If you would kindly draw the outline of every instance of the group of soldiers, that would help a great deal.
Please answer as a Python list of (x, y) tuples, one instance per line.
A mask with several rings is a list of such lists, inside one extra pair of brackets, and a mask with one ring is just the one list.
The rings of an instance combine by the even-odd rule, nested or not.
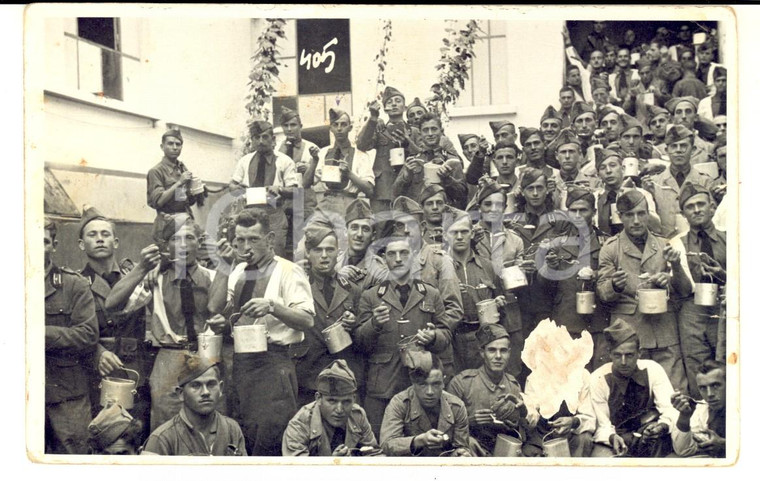
[[(548, 106), (537, 126), (517, 129), (511, 121), (489, 121), (494, 143), (479, 134), (459, 134), (462, 156), (444, 133), (440, 117), (393, 87), (387, 87), (353, 142), (351, 117), (341, 110), (329, 110), (332, 145), (320, 148), (302, 137), (299, 113), (283, 108), (278, 117), (284, 139), (277, 145), (273, 125), (260, 119), (249, 126), (252, 151), (237, 162), (227, 190), (223, 216), (198, 225), (196, 208), (208, 195), (179, 157), (184, 146), (181, 131), (172, 128), (161, 137), (162, 160), (147, 174), (147, 201), (157, 212), (152, 243), (141, 250), (138, 261), (119, 260), (117, 226), (94, 206), (84, 210), (77, 234), (87, 266), (78, 273), (51, 262), (58, 242), (55, 223), (45, 224), (45, 406), (46, 452), (80, 454), (387, 456), (542, 456), (550, 440), (565, 440), (569, 456), (725, 456), (725, 314), (727, 197), (725, 127), (712, 138), (695, 126), (713, 121), (698, 114), (699, 103), (692, 97), (672, 97), (664, 105), (647, 104), (643, 121), (635, 101), (626, 107), (574, 100), (566, 110)], [(590, 348), (548, 381), (538, 375), (556, 345), (528, 351), (538, 331), (551, 322), (572, 342), (586, 343)], [(137, 373), (131, 398), (101, 399), (104, 380), (132, 378)], [(245, 342), (255, 326), (264, 326), (266, 342), (253, 348)], [(222, 340), (216, 358), (205, 353), (210, 338)], [(647, 294), (664, 294), (656, 308), (642, 304)], [(699, 290), (706, 284), (713, 289), (711, 303)], [(548, 388), (558, 393), (550, 403), (541, 393)]]

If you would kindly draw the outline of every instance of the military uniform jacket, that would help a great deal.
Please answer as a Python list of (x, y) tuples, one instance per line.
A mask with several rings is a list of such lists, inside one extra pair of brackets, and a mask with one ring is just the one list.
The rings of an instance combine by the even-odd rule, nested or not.
[(52, 265), (45, 277), (45, 398), (46, 404), (56, 403), (86, 395), (88, 391), (88, 381), (86, 365), (98, 340), (98, 327), (93, 298), (86, 280), (75, 272), (68, 269)]
[[(426, 151), (418, 156), (424, 160), (425, 165), (433, 163), (442, 166), (449, 160), (456, 161), (450, 176), (441, 178), (441, 184), (445, 189), (447, 195), (453, 206), (462, 209), (466, 208), (467, 198), (467, 190), (462, 163), (455, 151), (451, 152), (439, 148), (432, 151)], [(393, 184), (393, 190), (394, 196), (404, 195), (416, 200), (421, 192), (425, 188), (424, 169), (414, 174), (408, 169), (401, 168)]]
[[(394, 282), (386, 281), (363, 293), (360, 300), (358, 326), (355, 332), (355, 341), (360, 351), (369, 355), (369, 365), (367, 375), (367, 395), (381, 399), (388, 399), (410, 385), (407, 368), (403, 366), (398, 347), (399, 342), (416, 335), (417, 331), (427, 328), (427, 323), (432, 323), (435, 327), (435, 338), (431, 344), (425, 347), (429, 352), (440, 353), (451, 344), (452, 334), (444, 321), (445, 309), (438, 290), (430, 285), (418, 280), (410, 281), (410, 291), (406, 306), (402, 306)], [(374, 328), (372, 310), (384, 302), (390, 308), (390, 320), (379, 329)]]
[[(602, 247), (599, 259), (599, 274), (596, 288), (599, 299), (610, 304), (612, 318), (617, 313), (634, 316), (634, 326), (640, 338), (641, 347), (645, 349), (675, 345), (679, 342), (674, 317), (663, 314), (655, 315), (645, 315), (638, 312), (637, 291), (641, 282), (638, 275), (646, 273), (651, 274), (667, 271), (668, 266), (663, 256), (662, 251), (667, 243), (665, 239), (649, 232), (643, 252), (636, 247), (625, 232), (621, 232), (608, 240)], [(686, 275), (678, 276), (674, 272), (669, 287), (671, 293), (668, 308), (669, 314), (674, 311), (673, 297), (689, 295), (690, 283)], [(622, 292), (615, 291), (613, 287), (611, 277), (619, 266), (627, 273), (627, 283)]]
[[(476, 410), (491, 409), (498, 399), (510, 394), (522, 398), (519, 384), (513, 376), (505, 372), (501, 381), (497, 384), (493, 383), (485, 372), (485, 366), (474, 369), (464, 370), (452, 379), (447, 389), (451, 393), (462, 400), (466, 407), (469, 418), (473, 416)], [(509, 433), (515, 431), (509, 427), (500, 425), (482, 426), (471, 425), (470, 430), (473, 436), (488, 449), (492, 450), (496, 440), (496, 436), (500, 433)], [(520, 413), (516, 408), (507, 420), (519, 429)]]
[[(329, 438), (325, 432), (318, 401), (314, 401), (300, 408), (296, 414), (289, 422), (282, 439), (282, 456), (331, 456), (332, 452)], [(347, 419), (345, 428), (346, 434), (343, 444), (350, 449), (365, 446), (379, 447), (364, 410), (357, 404), (353, 404)]]
[[(114, 352), (130, 368), (134, 369), (136, 359), (145, 339), (145, 314), (144, 309), (138, 309), (127, 312), (108, 312), (105, 307), (105, 301), (112, 288), (105, 279), (95, 272), (95, 271), (88, 263), (80, 273), (89, 282), (94, 301), (96, 314), (98, 322), (100, 342), (96, 345), (96, 349), (93, 359), (96, 368), (100, 357), (105, 351)], [(130, 271), (123, 266), (127, 262), (122, 262), (122, 266), (113, 265), (120, 274), (119, 280)], [(144, 378), (143, 371), (137, 369)]]
[[(677, 233), (676, 228), (676, 215), (681, 213), (678, 199), (681, 189), (669, 168), (652, 178), (655, 185), (655, 190), (653, 195), (656, 206), (657, 212), (661, 220), (662, 226), (661, 232), (666, 237), (671, 238)], [(684, 185), (687, 182), (710, 189), (714, 184), (710, 176), (691, 168), (690, 172), (685, 176)]]
[(412, 279), (417, 279), (436, 288), (442, 299), (445, 311), (443, 321), (450, 330), (454, 330), (463, 317), (462, 301), (458, 279), (451, 257), (443, 250), (424, 244), (418, 255), (413, 259), (410, 271)]
[[(558, 256), (564, 259), (559, 266), (559, 272), (555, 271), (561, 277), (556, 280), (543, 271), (549, 265), (544, 265), (541, 272), (542, 276), (548, 279), (553, 297), (551, 318), (555, 320), (558, 325), (564, 325), (571, 334), (579, 335), (584, 329), (592, 333), (599, 333), (609, 325), (609, 315), (605, 306), (598, 302), (594, 314), (581, 315), (577, 313), (576, 304), (576, 294), (583, 288), (594, 291), (593, 281), (588, 281), (586, 286), (577, 278), (577, 274), (582, 267), (589, 267), (597, 272), (599, 268), (599, 258), (601, 247), (609, 237), (593, 226), (587, 234), (588, 238), (582, 246), (578, 246), (578, 238), (574, 239), (569, 236), (562, 236), (552, 239), (559, 244), (556, 247)], [(571, 265), (567, 263), (573, 260), (579, 260), (579, 264)]]
[[(387, 279), (388, 274), (388, 270), (384, 260), (379, 256), (367, 251), (360, 261), (356, 265), (364, 274), (362, 278), (357, 281), (361, 286), (362, 290), (366, 290), (374, 286)], [(336, 266), (336, 271), (340, 271), (341, 268), (349, 264), (349, 260), (347, 251), (341, 251), (338, 256)]]
[(358, 380), (363, 378), (363, 364), (359, 355), (354, 353), (353, 345), (336, 354), (330, 354), (322, 330), (335, 323), (345, 311), (349, 311), (358, 317), (359, 301), (363, 290), (361, 286), (344, 279), (335, 278), (334, 292), (332, 301), (328, 306), (323, 293), (313, 276), (310, 283), (316, 313), (313, 327), (304, 331), (305, 337), (304, 341), (290, 345), (289, 350), (295, 362), (298, 376), (298, 386), (312, 390), (316, 390), (316, 379), (319, 373), (333, 361), (340, 358), (347, 361)]
[(413, 387), (409, 387), (393, 397), (386, 409), (381, 426), (380, 437), (381, 446), (385, 454), (389, 456), (439, 456), (444, 450), (424, 448), (417, 453), (412, 453), (412, 441), (415, 436), (422, 434), (434, 428), (448, 435), (450, 442), (450, 449), (463, 448), (468, 449), (469, 429), (466, 409), (463, 401), (454, 395), (442, 390), (439, 418), (436, 426), (432, 426), (429, 418), (415, 395)]
[(356, 145), (359, 150), (366, 152), (375, 149), (376, 153), (373, 168), (375, 179), (375, 199), (389, 201), (393, 199), (393, 185), (398, 170), (390, 165), (390, 150), (400, 146), (390, 135), (390, 131), (404, 129), (412, 139), (412, 143), (404, 148), (406, 157), (416, 154), (420, 151), (416, 144), (420, 143), (420, 133), (418, 129), (404, 122), (389, 124), (379, 128), (377, 119), (370, 118), (362, 128), (356, 140)]

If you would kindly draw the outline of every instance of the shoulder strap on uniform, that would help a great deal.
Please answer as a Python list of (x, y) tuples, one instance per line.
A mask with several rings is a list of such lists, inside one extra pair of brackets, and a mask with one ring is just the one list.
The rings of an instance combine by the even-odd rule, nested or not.
[(389, 285), (389, 281), (385, 281), (381, 283), (378, 290), (378, 295), (380, 296), (384, 296), (387, 291)]
[(420, 280), (414, 280), (415, 285), (417, 289), (420, 293), (424, 295), (426, 292), (426, 288), (424, 282)]

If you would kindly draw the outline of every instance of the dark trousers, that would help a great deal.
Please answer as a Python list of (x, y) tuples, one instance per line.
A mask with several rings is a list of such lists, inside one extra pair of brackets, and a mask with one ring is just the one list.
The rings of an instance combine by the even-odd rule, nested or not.
[(688, 382), (690, 396), (700, 400), (701, 396), (696, 385), (696, 378), (700, 365), (709, 359), (716, 359), (718, 343), (718, 331), (719, 321), (717, 317), (711, 317), (718, 315), (718, 308), (698, 306), (694, 305), (693, 298), (683, 303), (678, 315), (680, 343)]
[(91, 421), (91, 407), (87, 394), (77, 398), (45, 405), (45, 453), (50, 454), (89, 454), (88, 437), (88, 426)]
[(282, 437), (289, 421), (296, 414), (298, 389), (295, 367), (288, 354), (287, 348), (269, 344), (267, 352), (255, 353), (235, 354), (233, 364), (233, 381), (236, 387), (239, 404), (239, 421), (245, 437), (247, 450), (251, 456), (280, 456), (282, 452)]
[(367, 396), (365, 400), (365, 404), (364, 408), (376, 439), (380, 440), (380, 430), (386, 407), (387, 407), (390, 401), (389, 399), (383, 399)]

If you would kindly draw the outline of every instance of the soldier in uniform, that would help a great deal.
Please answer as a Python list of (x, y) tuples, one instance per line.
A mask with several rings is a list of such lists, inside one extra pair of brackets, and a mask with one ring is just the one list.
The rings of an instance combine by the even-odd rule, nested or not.
[[(544, 173), (547, 179), (549, 191), (554, 192), (558, 185), (562, 183), (559, 169), (553, 167), (547, 164), (547, 143), (546, 143), (540, 130), (533, 128), (520, 128), (520, 143), (523, 148), (523, 154), (525, 161), (524, 165), (518, 166), (515, 171), (515, 175), (519, 178), (526, 169), (531, 168), (536, 169)], [(553, 158), (556, 165), (556, 157), (550, 152), (548, 156)]]
[(236, 195), (242, 195), (246, 187), (266, 188), (268, 196), (266, 208), (275, 236), (275, 250), (278, 255), (284, 256), (287, 248), (286, 244), (292, 243), (287, 237), (288, 226), (284, 208), (285, 200), (292, 199), (294, 190), (298, 188), (299, 179), (294, 162), (291, 158), (280, 152), (274, 150), (274, 137), (272, 125), (268, 121), (256, 120), (250, 126), (249, 131), (254, 151), (242, 157), (238, 160), (229, 185), (230, 192)]
[(475, 456), (492, 456), (498, 433), (512, 434), (517, 430), (525, 440), (525, 432), (521, 425), (521, 420), (525, 418), (527, 411), (522, 399), (520, 386), (515, 378), (507, 370), (507, 360), (510, 356), (510, 336), (502, 326), (495, 324), (487, 324), (480, 327), (476, 334), (479, 356), (482, 360), (482, 365), (475, 369), (468, 369), (455, 376), (449, 384), (448, 391), (463, 401), (467, 410), (470, 429), (470, 447)]
[[(691, 284), (679, 260), (679, 253), (666, 243), (665, 239), (654, 235), (647, 227), (648, 208), (646, 198), (637, 190), (629, 190), (617, 199), (617, 208), (625, 229), (611, 238), (603, 245), (599, 258), (599, 276), (596, 288), (597, 294), (602, 301), (610, 304), (611, 316), (629, 322), (639, 337), (643, 358), (655, 360), (665, 369), (674, 388), (684, 391), (687, 387), (683, 362), (679, 342), (674, 299), (691, 294)], [(671, 293), (666, 312), (659, 314), (646, 314), (639, 311), (636, 292), (642, 287), (668, 289)]]
[(410, 385), (407, 357), (401, 354), (398, 343), (406, 344), (405, 353), (423, 348), (437, 353), (444, 351), (451, 343), (451, 332), (448, 328), (444, 303), (438, 289), (414, 276), (412, 268), (414, 260), (412, 244), (415, 240), (404, 237), (393, 237), (387, 240), (384, 257), (389, 268), (389, 279), (363, 293), (361, 297), (359, 311), (359, 325), (354, 333), (357, 347), (368, 356), (367, 391), (365, 407), (374, 431), (379, 434), (383, 413), (391, 398)]
[(515, 143), (517, 139), (517, 131), (514, 123), (507, 121), (489, 121), (489, 125), (492, 131), (494, 138), (494, 143), (502, 142), (511, 143)]
[(458, 134), (458, 138), (463, 154), (468, 162), (472, 162), (474, 154), (478, 151), (479, 136), (475, 134), (468, 133), (464, 134)]
[(590, 175), (580, 169), (582, 158), (580, 140), (571, 129), (564, 129), (549, 146), (548, 149), (555, 156), (560, 168), (559, 172), (561, 181), (559, 184), (558, 195), (560, 208), (565, 208), (565, 201), (571, 190), (578, 187), (589, 189), (596, 189), (599, 183), (599, 179), (594, 175)]
[[(462, 208), (466, 205), (467, 191), (465, 183), (462, 163), (453, 147), (449, 150), (441, 149), (440, 144), (442, 128), (440, 119), (436, 114), (424, 114), (421, 120), (421, 152), (407, 160), (399, 172), (393, 184), (393, 196), (406, 195), (412, 198), (417, 198), (422, 189), (428, 184), (438, 182), (445, 188), (454, 206)], [(438, 179), (432, 181), (428, 179), (424, 169), (431, 164), (440, 166), (435, 172)]]
[(571, 126), (581, 142), (581, 152), (586, 162), (593, 162), (595, 166), (596, 156), (594, 145), (597, 145), (597, 141), (594, 136), (594, 131), (597, 124), (596, 112), (592, 106), (584, 102), (575, 102), (570, 110)]
[(467, 411), (462, 400), (444, 390), (445, 382), (441, 361), (432, 353), (424, 352), (414, 356), (414, 365), (409, 371), (411, 386), (395, 395), (386, 408), (380, 433), (380, 441), (384, 453), (389, 456), (472, 456), (468, 444), (468, 428)]
[[(573, 233), (551, 239), (551, 247), (545, 258), (544, 269), (548, 268), (552, 270), (552, 276), (544, 272), (543, 277), (549, 279), (553, 295), (551, 317), (558, 325), (565, 326), (571, 336), (575, 339), (580, 338), (583, 331), (588, 331), (592, 336), (594, 344), (594, 353), (588, 368), (592, 370), (609, 361), (604, 337), (601, 332), (609, 325), (609, 314), (603, 304), (597, 302), (593, 314), (578, 314), (576, 304), (576, 293), (582, 290), (594, 292), (594, 281), (599, 268), (599, 253), (608, 236), (593, 226), (592, 220), (596, 213), (594, 196), (590, 191), (578, 188), (568, 192), (565, 206), (574, 225)], [(593, 270), (593, 274), (584, 280), (578, 276), (584, 268)]]
[(550, 143), (557, 137), (562, 128), (562, 119), (555, 107), (550, 104), (543, 113), (539, 123), (541, 132), (542, 132), (545, 142)]
[(51, 454), (88, 454), (88, 426), (92, 418), (88, 389), (89, 362), (98, 340), (98, 327), (93, 298), (86, 280), (74, 271), (54, 265), (52, 258), (57, 246), (57, 226), (50, 220), (46, 219), (44, 229), (45, 337), (45, 452)]
[(194, 176), (179, 159), (183, 146), (183, 138), (179, 129), (175, 127), (169, 129), (162, 135), (161, 148), (164, 154), (162, 160), (150, 169), (147, 175), (147, 204), (158, 212), (153, 227), (153, 239), (158, 241), (168, 215), (183, 213), (192, 216), (191, 206), (197, 204), (202, 205), (203, 195), (191, 195), (189, 191), (189, 184)]
[(321, 370), (337, 359), (344, 359), (358, 377), (355, 381), (360, 401), (364, 391), (364, 359), (359, 353), (355, 353), (353, 344), (338, 353), (330, 353), (323, 330), (337, 322), (341, 324), (347, 331), (352, 332), (356, 324), (359, 302), (363, 290), (360, 284), (351, 281), (343, 277), (337, 276), (335, 268), (338, 254), (338, 243), (336, 233), (330, 228), (316, 223), (307, 227), (305, 233), (305, 243), (309, 268), (309, 277), (316, 314), (314, 320), (314, 326), (305, 331), (305, 340), (299, 343), (291, 344), (290, 352), (295, 362), (299, 391), (299, 406), (305, 405), (313, 401), (317, 386), (317, 377)]
[[(681, 255), (681, 262), (684, 271), (693, 283), (707, 283), (725, 286), (727, 280), (726, 269), (726, 233), (716, 229), (712, 219), (715, 213), (716, 205), (709, 191), (701, 186), (687, 183), (683, 186), (679, 199), (679, 205), (690, 226), (689, 231), (671, 240), (671, 244)], [(700, 366), (708, 360), (715, 359), (718, 352), (726, 348), (719, 346), (718, 323), (714, 319), (720, 314), (717, 301), (714, 306), (697, 306), (692, 295), (681, 301), (678, 317), (680, 342), (689, 385), (689, 395), (698, 400), (701, 395), (698, 388), (696, 379)]]
[[(371, 199), (374, 195), (374, 186), (375, 180), (369, 156), (352, 145), (348, 137), (353, 127), (349, 115), (343, 111), (330, 108), (329, 112), (330, 124), (330, 130), (335, 140), (334, 145), (321, 149), (318, 158), (313, 158), (309, 168), (304, 175), (304, 185), (308, 188), (314, 185), (314, 189), (318, 192), (318, 201), (320, 209), (337, 213), (342, 217), (346, 212), (347, 206), (358, 197)], [(325, 166), (337, 166), (341, 173), (341, 180), (337, 182), (327, 182), (322, 179)]]
[(346, 224), (347, 238), (347, 249), (338, 254), (336, 269), (340, 277), (345, 277), (352, 281), (360, 283), (363, 291), (385, 280), (387, 276), (387, 268), (383, 259), (368, 248), (375, 238), (377, 227), (373, 219), (373, 214), (367, 202), (361, 199), (355, 199), (347, 208), (344, 220)]
[(294, 218), (299, 220), (299, 215), (293, 212), (294, 207), (300, 209), (300, 205), (296, 200), (296, 191), (300, 194), (303, 204), (303, 220), (308, 219), (312, 214), (317, 203), (316, 195), (313, 189), (306, 188), (304, 181), (305, 173), (319, 147), (315, 144), (302, 138), (302, 124), (299, 113), (284, 106), (280, 110), (280, 126), (286, 138), (274, 149), (293, 160), (299, 179), (298, 190), (294, 190), (293, 199), (286, 199), (284, 203), (285, 212), (288, 223), (288, 238), (292, 238)]
[(109, 376), (115, 371), (122, 377), (132, 377), (120, 369), (126, 368), (136, 371), (140, 377), (137, 387), (137, 395), (131, 412), (142, 424), (145, 430), (145, 435), (149, 434), (150, 392), (147, 381), (152, 365), (145, 341), (145, 316), (143, 306), (138, 306), (130, 312), (108, 312), (106, 308), (106, 300), (113, 286), (134, 267), (130, 259), (124, 259), (120, 264), (116, 262), (115, 253), (119, 246), (119, 240), (116, 236), (114, 224), (93, 207), (85, 207), (79, 226), (79, 247), (87, 256), (87, 263), (81, 273), (89, 282), (94, 301), (99, 328), (99, 340), (93, 357), (94, 369), (98, 375), (92, 377), (90, 392), (94, 416), (100, 411), (99, 392), (100, 376)]
[[(463, 303), (464, 317), (453, 334), (453, 342), (456, 365), (456, 372), (477, 368), (483, 362), (478, 353), (478, 347), (475, 335), (480, 323), (476, 303), (487, 300), (495, 300), (500, 311), (499, 323), (507, 324), (508, 317), (502, 312), (508, 307), (501, 279), (496, 273), (490, 259), (477, 255), (471, 246), (472, 236), (472, 221), (468, 214), (460, 211), (446, 228), (449, 249), (459, 281)], [(519, 359), (515, 355), (516, 366), (508, 366), (519, 368)]]
[(665, 154), (666, 148), (664, 141), (667, 126), (670, 120), (670, 115), (667, 109), (657, 106), (647, 106), (647, 117), (646, 124), (649, 129), (651, 136), (651, 142), (653, 145), (653, 151), (655, 151), (659, 154), (660, 158)]
[[(412, 256), (411, 273), (412, 279), (418, 279), (436, 288), (439, 292), (444, 303), (445, 313), (444, 321), (448, 328), (453, 332), (461, 321), (463, 313), (461, 295), (457, 276), (451, 259), (441, 247), (421, 243), (421, 235), (420, 231), (422, 211), (417, 203), (411, 199), (401, 196), (395, 200), (393, 205), (394, 227), (394, 235), (409, 238), (416, 255)], [(445, 352), (438, 354), (444, 365), (444, 373), (450, 380), (455, 371), (452, 346), (448, 346)]]
[[(205, 331), (207, 322), (211, 316), (207, 308), (209, 291), (215, 273), (197, 263), (198, 241), (201, 231), (198, 225), (188, 215), (180, 214), (172, 218), (166, 223), (162, 232), (160, 247), (153, 244), (142, 249), (140, 262), (113, 287), (106, 300), (106, 308), (110, 314), (117, 312), (132, 312), (142, 306), (149, 305), (148, 325), (149, 333), (145, 336), (150, 342), (153, 350), (157, 350), (149, 381), (151, 396), (151, 431), (178, 414), (182, 404), (175, 389), (177, 376), (185, 361), (185, 355), (197, 350), (197, 334)], [(146, 277), (157, 265), (159, 270), (154, 284), (149, 289), (144, 281)]]
[(418, 201), (423, 213), (422, 228), (422, 239), (425, 244), (441, 245), (443, 241), (443, 227), (444, 215), (450, 212), (448, 197), (444, 188), (441, 184), (428, 184), (421, 192), (419, 196)]
[[(473, 158), (466, 172), (466, 176), (467, 182), (473, 186), (477, 186), (485, 174), (490, 178), (494, 178), (497, 183), (500, 184), (506, 193), (511, 191), (513, 187), (517, 185), (517, 176), (515, 172), (522, 153), (514, 143), (497, 142), (490, 156), (487, 155), (488, 147), (487, 141), (483, 139), (478, 143), (478, 150), (474, 153)], [(474, 191), (470, 198), (476, 197), (477, 191)]]
[(678, 197), (683, 185), (687, 182), (711, 189), (714, 184), (710, 176), (693, 168), (694, 134), (682, 125), (674, 125), (668, 129), (665, 139), (668, 154), (670, 158), (670, 166), (661, 173), (650, 176), (642, 176), (642, 187), (651, 193), (654, 198), (662, 225), (661, 231), (664, 236), (670, 238), (677, 234), (686, 231), (685, 226), (678, 225)]
[(313, 401), (303, 406), (290, 421), (283, 436), (282, 447), (282, 456), (341, 456), (374, 455), (379, 454), (379, 446), (373, 433), (365, 412), (355, 398), (358, 389), (356, 380), (352, 371), (344, 360), (338, 359), (322, 370), (316, 378), (316, 393)]
[[(701, 138), (695, 128), (695, 122), (697, 119), (697, 112), (699, 100), (691, 96), (674, 97), (665, 104), (665, 108), (670, 112), (672, 125), (681, 125), (689, 131), (693, 133), (693, 147), (691, 153), (691, 164), (707, 162), (714, 149), (714, 144), (706, 141)], [(666, 140), (665, 144), (668, 145)]]
[(357, 148), (365, 153), (375, 149), (376, 153), (373, 168), (375, 179), (375, 195), (372, 201), (372, 210), (377, 213), (390, 210), (393, 197), (393, 184), (396, 178), (399, 168), (390, 165), (390, 151), (394, 148), (403, 148), (405, 158), (420, 153), (420, 132), (417, 128), (406, 123), (403, 119), (405, 108), (405, 99), (403, 93), (388, 85), (382, 94), (382, 106), (389, 119), (387, 124), (381, 123), (379, 119), (380, 104), (376, 101), (369, 106), (370, 118), (361, 130), (357, 139)]

